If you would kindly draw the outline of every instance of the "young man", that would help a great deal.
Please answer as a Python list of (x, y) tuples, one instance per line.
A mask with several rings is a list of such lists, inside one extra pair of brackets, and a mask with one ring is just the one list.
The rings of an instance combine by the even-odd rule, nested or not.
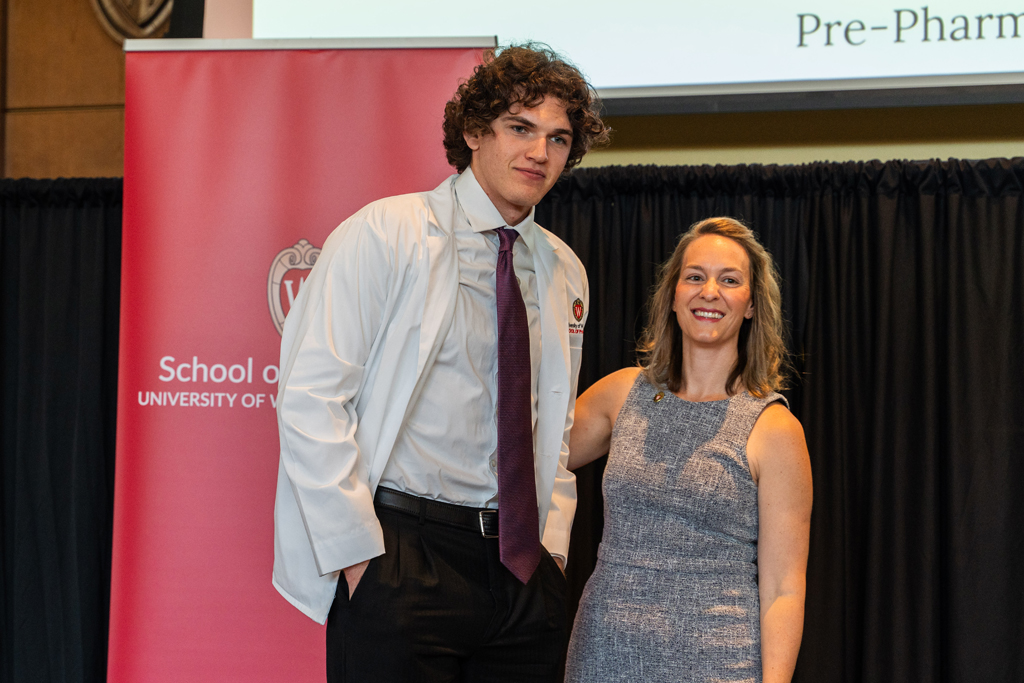
[(275, 515), (275, 586), (291, 603), (318, 622), (326, 622), (329, 681), (554, 681), (566, 637), (564, 565), (575, 506), (575, 480), (566, 465), (588, 296), (583, 266), (566, 245), (533, 222), (534, 207), (563, 173), (577, 164), (592, 144), (608, 139), (594, 94), (580, 73), (548, 50), (526, 46), (489, 54), (446, 106), (444, 128), (448, 160), (459, 172), (432, 192), (383, 199), (366, 207), (333, 231), (288, 318), (282, 340), (279, 416), (281, 460)]

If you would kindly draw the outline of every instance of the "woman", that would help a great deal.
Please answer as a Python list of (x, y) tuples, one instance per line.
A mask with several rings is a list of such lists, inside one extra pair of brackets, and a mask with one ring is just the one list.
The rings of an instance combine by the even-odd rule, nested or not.
[(802, 429), (776, 390), (782, 387), (785, 358), (779, 287), (771, 258), (747, 227), (730, 218), (712, 218), (695, 224), (681, 239), (662, 273), (650, 307), (651, 317), (641, 345), (645, 366), (620, 370), (598, 381), (578, 399), (571, 433), (569, 467), (575, 469), (610, 451), (604, 476), (605, 528), (597, 566), (585, 589), (570, 644), (566, 681), (720, 682), (731, 681), (775, 683), (791, 680), (801, 640), (812, 492), (810, 466)]

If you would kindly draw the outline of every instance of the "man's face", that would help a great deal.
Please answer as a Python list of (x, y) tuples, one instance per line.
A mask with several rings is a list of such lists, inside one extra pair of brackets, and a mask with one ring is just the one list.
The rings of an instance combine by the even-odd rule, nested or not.
[(569, 153), (572, 140), (572, 129), (562, 101), (546, 96), (536, 107), (526, 107), (516, 104), (491, 123), (491, 134), (464, 134), (467, 144), (473, 152), (471, 167), (477, 180), (509, 226), (513, 226), (522, 221), (551, 188), (564, 169)]

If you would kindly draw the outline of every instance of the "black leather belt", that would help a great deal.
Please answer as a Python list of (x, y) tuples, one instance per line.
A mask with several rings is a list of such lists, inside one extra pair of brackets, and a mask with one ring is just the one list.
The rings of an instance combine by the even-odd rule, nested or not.
[(422, 520), (429, 520), (480, 533), (485, 538), (497, 538), (499, 525), (498, 520), (498, 510), (473, 508), (432, 500), (383, 487), (378, 487), (374, 499), (375, 505), (419, 517)]

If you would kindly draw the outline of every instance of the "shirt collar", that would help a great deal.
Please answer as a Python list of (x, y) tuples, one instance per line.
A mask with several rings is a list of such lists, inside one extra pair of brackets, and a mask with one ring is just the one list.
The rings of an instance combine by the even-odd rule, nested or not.
[[(468, 166), (456, 180), (455, 185), (456, 195), (473, 232), (479, 233), (507, 226), (507, 224), (476, 179), (471, 169)], [(535, 207), (531, 207), (529, 214), (514, 229), (518, 232), (529, 251), (533, 253), (536, 231), (536, 225), (534, 221)]]

